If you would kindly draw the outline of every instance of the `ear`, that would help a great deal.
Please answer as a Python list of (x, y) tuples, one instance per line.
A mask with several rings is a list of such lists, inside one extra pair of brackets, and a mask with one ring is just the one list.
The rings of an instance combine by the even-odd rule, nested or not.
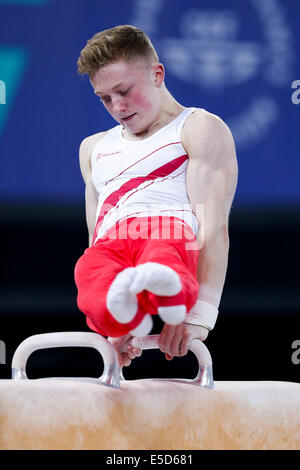
[(165, 74), (165, 70), (163, 64), (159, 63), (158, 63), (154, 65), (153, 66), (153, 71), (154, 81), (154, 85), (158, 87), (164, 82)]

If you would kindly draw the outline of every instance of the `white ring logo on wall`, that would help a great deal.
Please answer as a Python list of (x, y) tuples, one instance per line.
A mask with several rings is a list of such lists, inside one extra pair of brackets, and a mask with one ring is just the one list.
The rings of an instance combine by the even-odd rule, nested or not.
[(178, 17), (178, 25), (180, 33), (177, 37), (163, 37), (158, 29), (159, 18), (172, 12), (172, 0), (153, 0), (147, 3), (143, 0), (135, 0), (133, 8), (134, 13), (131, 23), (139, 27), (155, 40), (158, 52), (168, 71), (183, 82), (203, 89), (208, 92), (220, 95), (236, 86), (262, 78), (262, 86), (256, 88), (255, 96), (249, 96), (249, 100), (237, 114), (226, 119), (234, 135), (236, 143), (240, 146), (246, 146), (262, 139), (267, 134), (279, 117), (279, 107), (272, 93), (272, 89), (284, 86), (289, 86), (293, 77), (293, 66), (295, 58), (292, 42), (292, 31), (287, 23), (284, 10), (279, 0), (251, 0), (250, 5), (256, 14), (261, 28), (259, 41), (254, 35), (253, 40), (244, 41), (237, 38), (246, 20), (234, 7), (234, 3), (226, 2), (226, 9), (206, 9), (190, 7), (187, 0), (183, 11)]

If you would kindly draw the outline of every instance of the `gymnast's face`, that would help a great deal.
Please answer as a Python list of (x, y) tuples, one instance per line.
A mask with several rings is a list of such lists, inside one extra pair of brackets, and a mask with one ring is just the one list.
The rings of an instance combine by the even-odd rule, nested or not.
[(164, 78), (164, 69), (162, 64), (149, 64), (143, 57), (129, 62), (125, 60), (120, 59), (113, 63), (103, 66), (96, 72), (91, 81), (95, 94), (99, 96), (105, 107), (112, 117), (123, 126), (126, 132), (137, 135), (147, 131), (154, 124), (158, 117), (161, 103), (161, 93), (160, 93)]

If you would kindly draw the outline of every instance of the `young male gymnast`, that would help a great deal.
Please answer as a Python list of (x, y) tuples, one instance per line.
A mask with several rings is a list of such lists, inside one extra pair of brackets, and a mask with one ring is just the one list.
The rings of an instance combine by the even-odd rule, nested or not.
[(227, 269), (229, 244), (228, 220), (237, 182), (237, 165), (234, 142), (229, 128), (219, 117), (201, 108), (183, 106), (176, 101), (165, 86), (165, 70), (148, 36), (142, 30), (130, 25), (122, 25), (96, 33), (83, 49), (78, 60), (78, 73), (88, 75), (94, 91), (118, 125), (108, 130), (91, 135), (82, 141), (79, 153), (81, 171), (85, 183), (86, 215), (89, 238), (89, 246), (75, 265), (75, 280), (78, 291), (77, 301), (79, 309), (85, 314), (89, 328), (110, 339), (118, 354), (120, 366), (129, 365), (132, 359), (141, 354), (141, 349), (131, 346), (129, 339), (133, 336), (144, 336), (150, 333), (153, 325), (152, 315), (158, 314), (164, 323), (159, 339), (160, 350), (165, 353), (167, 359), (187, 354), (189, 345), (194, 338), (205, 340), (216, 321)]

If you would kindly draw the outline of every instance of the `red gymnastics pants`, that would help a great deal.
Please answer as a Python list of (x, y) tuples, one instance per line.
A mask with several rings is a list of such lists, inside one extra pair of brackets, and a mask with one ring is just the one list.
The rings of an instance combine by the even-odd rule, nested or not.
[[(166, 216), (128, 218), (120, 222), (113, 227), (91, 247), (86, 249), (77, 262), (75, 268), (75, 281), (78, 291), (77, 301), (78, 307), (86, 316), (87, 325), (94, 331), (104, 336), (118, 337), (127, 334), (133, 329), (138, 326), (146, 313), (153, 315), (157, 314), (157, 307), (164, 306), (185, 305), (188, 313), (197, 301), (199, 285), (196, 277), (199, 254), (199, 250), (195, 236), (191, 228), (179, 218)], [(166, 265), (173, 269), (179, 276), (183, 288), (178, 294), (171, 297), (157, 295), (145, 290), (137, 294), (138, 304), (138, 310), (136, 315), (130, 323), (122, 324), (115, 320), (108, 310), (106, 304), (107, 293), (112, 282), (119, 272), (129, 267), (133, 267), (148, 262), (154, 262)]]

